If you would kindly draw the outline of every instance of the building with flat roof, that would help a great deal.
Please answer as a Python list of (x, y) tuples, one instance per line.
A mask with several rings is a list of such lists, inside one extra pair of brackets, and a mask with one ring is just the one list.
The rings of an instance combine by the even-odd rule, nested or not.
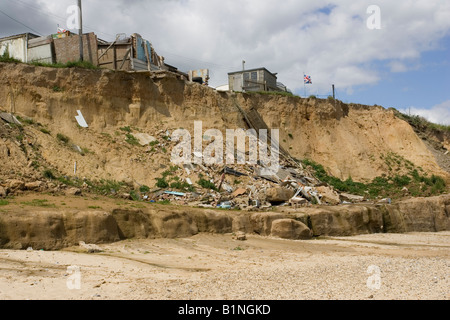
[(253, 91), (286, 91), (285, 86), (284, 88), (279, 86), (277, 80), (277, 73), (272, 73), (262, 66), (261, 68), (232, 72), (228, 74), (229, 86), (229, 90), (238, 92)]

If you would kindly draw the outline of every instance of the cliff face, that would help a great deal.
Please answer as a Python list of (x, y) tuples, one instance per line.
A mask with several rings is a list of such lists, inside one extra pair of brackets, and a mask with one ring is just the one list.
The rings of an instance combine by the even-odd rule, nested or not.
[[(149, 154), (125, 144), (120, 127), (130, 126), (142, 132), (152, 134), (162, 131), (184, 128), (193, 133), (194, 121), (203, 121), (203, 130), (214, 128), (221, 130), (247, 127), (236, 104), (246, 111), (257, 110), (269, 127), (280, 130), (280, 144), (297, 159), (308, 158), (323, 165), (329, 173), (342, 179), (350, 177), (357, 181), (370, 180), (383, 174), (392, 173), (385, 159), (387, 154), (396, 154), (431, 174), (436, 174), (449, 178), (449, 174), (442, 170), (431, 153), (409, 124), (397, 118), (392, 111), (377, 107), (350, 105), (332, 101), (267, 95), (219, 93), (210, 88), (193, 83), (186, 83), (170, 75), (158, 78), (138, 73), (133, 74), (104, 70), (58, 69), (38, 67), (22, 64), (0, 64), (0, 111), (13, 112), (23, 118), (30, 118), (52, 134), (47, 134), (37, 127), (25, 127), (24, 136), (29, 143), (17, 144), (8, 139), (6, 129), (2, 128), (0, 143), (1, 170), (4, 176), (16, 172), (18, 167), (28, 171), (36, 148), (43, 161), (65, 174), (72, 174), (74, 162), (78, 162), (78, 173), (84, 177), (123, 180), (139, 178), (142, 183), (154, 185), (154, 177), (170, 163), (168, 154)], [(69, 150), (55, 139), (57, 133), (63, 134), (76, 144), (89, 150), (84, 156)], [(79, 128), (75, 119), (77, 109), (81, 111), (89, 126), (88, 130)]]

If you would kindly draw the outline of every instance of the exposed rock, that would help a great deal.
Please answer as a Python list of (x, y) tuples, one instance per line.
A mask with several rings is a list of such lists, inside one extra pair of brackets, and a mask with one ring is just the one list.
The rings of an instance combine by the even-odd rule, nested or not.
[(316, 187), (316, 189), (322, 196), (321, 201), (329, 204), (334, 205), (340, 204), (340, 198), (338, 193), (329, 187), (325, 186), (318, 186), (320, 187)]
[(103, 249), (97, 245), (95, 244), (86, 244), (84, 241), (80, 241), (79, 244), (80, 247), (88, 253), (94, 253), (103, 252)]
[(0, 187), (0, 198), (4, 197), (3, 198), (7, 196), (7, 193), (5, 188), (1, 186)]
[(313, 234), (311, 230), (307, 226), (301, 222), (291, 219), (280, 219), (272, 222), (271, 233), (272, 236), (287, 239), (291, 239), (295, 240), (302, 239), (311, 239)]
[(12, 179), (13, 180), (8, 180), (6, 181), (8, 188), (14, 191), (19, 190), (24, 190), (25, 188), (25, 184), (24, 182), (20, 180)]
[(78, 196), (82, 194), (82, 193), (81, 189), (77, 188), (70, 188), (66, 190), (65, 189), (65, 194), (68, 196)]
[(273, 221), (284, 218), (283, 214), (278, 213), (266, 212), (257, 212), (259, 213), (255, 213), (250, 216), (250, 220), (252, 227), (252, 232), (262, 235), (267, 236), (271, 234), (271, 230)]
[(285, 188), (276, 187), (274, 188), (270, 188), (266, 190), (266, 201), (271, 202), (285, 202), (290, 200), (295, 194), (293, 190)]
[(441, 196), (426, 198), (414, 198), (388, 205), (383, 205), (383, 216), (385, 224), (386, 232), (436, 232), (450, 230), (450, 194)]
[(362, 196), (349, 194), (347, 193), (341, 193), (340, 196), (340, 200), (345, 201), (353, 202), (356, 203), (364, 201), (364, 197)]
[(199, 232), (218, 233), (222, 234), (232, 232), (232, 218), (225, 213), (211, 210), (204, 210), (196, 212), (190, 212), (197, 227)]
[(247, 240), (247, 238), (245, 232), (239, 231), (238, 232), (234, 234), (232, 238), (239, 241), (243, 241)]
[(25, 249), (32, 246), (35, 250), (43, 249), (46, 250), (58, 250), (68, 246), (78, 245), (80, 241), (85, 241), (91, 243), (110, 243), (120, 240), (116, 222), (111, 214), (101, 211), (39, 211), (32, 210), (28, 211), (21, 211), (13, 214), (1, 215), (0, 220), (0, 247), (8, 249)]
[(302, 221), (309, 226), (311, 226), (314, 236), (326, 235), (327, 236), (348, 236), (358, 234), (378, 233), (383, 231), (383, 216), (381, 210), (375, 207), (354, 205), (344, 205), (340, 206), (314, 207), (297, 209), (296, 218)]
[(43, 186), (44, 183), (41, 181), (37, 181), (33, 182), (27, 183), (26, 182), (25, 187), (26, 190), (35, 191), (39, 189)]

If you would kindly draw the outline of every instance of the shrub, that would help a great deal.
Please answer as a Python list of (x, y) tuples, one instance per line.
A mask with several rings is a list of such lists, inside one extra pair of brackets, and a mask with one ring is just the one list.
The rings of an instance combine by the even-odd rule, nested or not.
[(159, 188), (168, 188), (169, 186), (168, 182), (164, 179), (166, 178), (158, 178), (156, 179), (157, 181), (156, 186)]
[(202, 179), (199, 180), (198, 183), (200, 186), (206, 189), (214, 190), (217, 191), (217, 189), (215, 185), (213, 184), (215, 183), (213, 183), (208, 180), (206, 180), (202, 178)]
[(139, 190), (140, 190), (141, 193), (146, 193), (150, 191), (150, 188), (148, 186), (144, 185), (142, 186), (141, 186)]
[(130, 127), (131, 126), (128, 126), (120, 128), (120, 130), (126, 132), (131, 133), (132, 131)]
[(140, 145), (139, 140), (131, 134), (126, 134), (126, 138), (125, 141), (131, 145)]
[(53, 180), (57, 178), (55, 176), (52, 171), (52, 170), (47, 169), (47, 171), (46, 169), (43, 173), (43, 175), (45, 178)]
[(64, 143), (67, 143), (71, 140), (68, 137), (62, 134), (58, 133), (57, 135), (57, 139)]

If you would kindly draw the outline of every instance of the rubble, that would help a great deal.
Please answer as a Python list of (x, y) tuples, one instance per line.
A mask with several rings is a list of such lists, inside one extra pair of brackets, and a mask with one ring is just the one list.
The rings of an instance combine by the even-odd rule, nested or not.
[(340, 196), (341, 201), (347, 201), (345, 202), (356, 203), (365, 201), (363, 196), (354, 195), (346, 193), (341, 193)]
[[(166, 183), (166, 188), (157, 188), (146, 193), (139, 194), (139, 198), (152, 203), (174, 204), (205, 208), (237, 209), (252, 211), (259, 211), (266, 210), (274, 206), (291, 206), (295, 208), (314, 204), (323, 205), (337, 205), (345, 203), (356, 203), (364, 201), (364, 197), (344, 193), (340, 194), (330, 186), (314, 177), (308, 170), (291, 158), (285, 158), (281, 157), (278, 171), (269, 170), (260, 163), (254, 164), (241, 164), (213, 165), (194, 163), (183, 164), (177, 167)], [(171, 140), (169, 134), (176, 128), (170, 128), (144, 135), (159, 143), (152, 144), (155, 149), (164, 147), (168, 150), (175, 146), (176, 142)], [(201, 152), (193, 151), (194, 156), (198, 159), (203, 159)]]
[(239, 231), (237, 233), (233, 234), (232, 239), (240, 241), (244, 241), (248, 239), (247, 238), (245, 232)]
[(80, 248), (81, 248), (88, 253), (96, 253), (103, 252), (103, 249), (97, 245), (93, 244), (87, 244), (83, 241), (80, 241), (79, 244)]
[(271, 188), (266, 191), (266, 199), (268, 202), (275, 203), (284, 202), (288, 201), (293, 197), (295, 193), (293, 190), (285, 188), (275, 187), (276, 188)]

